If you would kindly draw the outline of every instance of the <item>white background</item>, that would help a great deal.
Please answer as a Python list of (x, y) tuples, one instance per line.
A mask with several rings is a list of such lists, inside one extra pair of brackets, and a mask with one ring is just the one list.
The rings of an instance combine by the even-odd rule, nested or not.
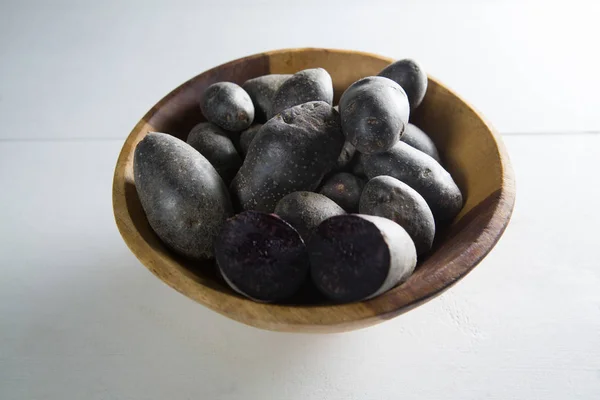
[[(599, 82), (600, 7), (597, 2), (405, 1), (228, 1), (212, 4), (206, 1), (52, 2), (0, 2), (0, 399), (287, 399), (600, 399), (600, 263), (597, 256), (600, 153)], [(129, 252), (115, 228), (111, 204), (111, 181), (116, 158), (126, 136), (145, 111), (176, 85), (215, 65), (263, 50), (307, 46), (362, 50), (397, 58), (412, 57), (481, 110), (503, 135), (517, 176), (517, 203), (512, 221), (501, 241), (480, 266), (446, 294), (401, 317), (369, 329), (338, 335), (283, 334), (257, 330), (223, 318), (182, 296), (152, 276)]]

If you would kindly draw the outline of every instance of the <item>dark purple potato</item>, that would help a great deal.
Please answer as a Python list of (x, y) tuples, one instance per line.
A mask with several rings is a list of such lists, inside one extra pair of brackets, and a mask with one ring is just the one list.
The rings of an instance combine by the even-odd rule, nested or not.
[(243, 210), (255, 210), (272, 213), (278, 201), (286, 195), (296, 191), (314, 191), (319, 185), (324, 176), (335, 166), (344, 142), (344, 138), (340, 128), (339, 115), (331, 106), (323, 102), (309, 102), (286, 110), (264, 124), (250, 146), (243, 164), (231, 185), (231, 192)]
[(348, 214), (330, 218), (323, 222), (317, 229), (311, 238), (308, 245), (312, 280), (319, 290), (330, 299), (339, 302), (350, 302), (368, 299), (382, 294), (407, 279), (415, 269), (417, 259), (415, 247), (410, 237), (404, 229), (393, 221), (380, 217), (355, 214)]
[(327, 71), (322, 68), (314, 68), (300, 71), (285, 81), (278, 89), (274, 97), (270, 118), (287, 109), (305, 103), (315, 101), (322, 101), (332, 105), (333, 99), (333, 86), (331, 77)]
[(346, 211), (349, 212), (358, 212), (359, 207), (359, 203), (365, 182), (359, 178), (350, 173), (344, 172), (340, 172), (333, 175), (325, 181), (319, 192), (336, 203)]
[(226, 185), (208, 160), (188, 144), (170, 135), (162, 133), (149, 133), (136, 147), (134, 157), (134, 176), (137, 193), (150, 225), (164, 243), (178, 253), (194, 259), (210, 258), (213, 254), (213, 241), (225, 220), (233, 214), (232, 207)]
[(346, 168), (350, 164), (356, 153), (356, 149), (350, 142), (346, 141), (339, 156), (337, 161), (336, 170), (342, 170)]
[(350, 169), (353, 175), (358, 176), (356, 177), (367, 179), (361, 160), (361, 153), (357, 152), (356, 151), (355, 155), (350, 163)]
[(379, 176), (370, 180), (365, 186), (360, 199), (359, 213), (378, 216), (392, 220), (404, 228), (414, 242), (418, 255), (424, 254), (431, 249), (435, 234), (435, 224), (432, 212), (423, 197), (413, 189), (404, 183), (389, 176)]
[(293, 75), (290, 74), (270, 74), (247, 80), (242, 86), (242, 87), (249, 95), (254, 105), (255, 111), (255, 122), (265, 122), (271, 113), (272, 104), (275, 93), (283, 83)]
[(280, 200), (277, 204), (274, 212), (279, 216), (292, 225), (300, 234), (306, 242), (316, 227), (326, 219), (336, 215), (345, 214), (345, 211), (337, 204), (328, 198), (318, 193), (303, 191), (299, 191), (287, 195)]
[(244, 156), (247, 154), (249, 146), (262, 126), (262, 124), (255, 124), (240, 134), (239, 143), (239, 147), (240, 153)]
[(424, 132), (419, 128), (413, 124), (409, 123), (401, 139), (402, 141), (423, 152), (427, 154), (433, 158), (440, 164), (440, 159), (438, 151), (434, 143), (430, 137)]
[(361, 163), (368, 178), (372, 179), (377, 176), (384, 175), (391, 176), (405, 183), (414, 189), (425, 199), (437, 222), (443, 222), (451, 220), (458, 214), (462, 207), (463, 201), (461, 192), (449, 173), (436, 161), (428, 155), (401, 141), (392, 148), (382, 153), (361, 156)]
[(404, 131), (409, 119), (409, 107), (408, 100), (404, 91), (398, 84), (391, 80), (383, 77), (366, 77), (354, 83), (343, 93), (339, 103), (342, 125), (342, 130), (347, 140), (360, 152), (366, 154), (378, 153), (387, 150), (397, 143)]
[(308, 272), (308, 258), (305, 245), (298, 232), (290, 225), (275, 215), (252, 211), (246, 211), (227, 220), (215, 241), (215, 255), (218, 266), (224, 279), (236, 292), (255, 300), (265, 302), (271, 302), (283, 300), (293, 295), (303, 284), (307, 278)]
[(247, 92), (242, 89), (239, 85), (229, 82), (219, 82), (209, 86), (205, 91), (200, 102), (201, 110), (204, 116), (208, 121), (213, 123), (228, 131), (238, 132), (248, 128), (252, 123), (254, 119), (254, 107), (251, 99)]
[(233, 178), (241, 166), (242, 161), (231, 139), (231, 134), (214, 124), (208, 122), (204, 122), (196, 125), (189, 134), (186, 142), (198, 151), (212, 164), (224, 181), (225, 183), (229, 183)]
[(400, 85), (407, 94), (410, 105), (410, 109), (413, 110), (420, 105), (425, 96), (427, 88), (428, 80), (427, 74), (419, 63), (411, 59), (404, 59), (395, 62), (383, 69), (378, 75), (391, 79)]

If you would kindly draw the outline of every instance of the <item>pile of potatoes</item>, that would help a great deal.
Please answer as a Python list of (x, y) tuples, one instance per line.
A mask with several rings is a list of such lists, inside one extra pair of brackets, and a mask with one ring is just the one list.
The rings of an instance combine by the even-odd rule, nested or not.
[(285, 301), (310, 284), (329, 300), (337, 302), (359, 301), (377, 296), (406, 280), (414, 271), (418, 259), (431, 249), (437, 226), (451, 221), (459, 212), (463, 203), (461, 192), (450, 175), (440, 163), (440, 156), (432, 140), (409, 120), (410, 112), (420, 105), (427, 92), (427, 75), (415, 60), (405, 59), (389, 65), (376, 76), (365, 77), (352, 84), (342, 95), (338, 106), (333, 107), (333, 85), (329, 73), (321, 68), (307, 69), (292, 75), (267, 75), (248, 80), (242, 86), (229, 82), (218, 82), (208, 87), (199, 99), (202, 114), (208, 122), (200, 122), (190, 132), (185, 142), (165, 133), (150, 132), (136, 147), (134, 158), (134, 175), (137, 192), (151, 227), (169, 248), (190, 259), (214, 258), (223, 278), (231, 288), (253, 300), (264, 302)]

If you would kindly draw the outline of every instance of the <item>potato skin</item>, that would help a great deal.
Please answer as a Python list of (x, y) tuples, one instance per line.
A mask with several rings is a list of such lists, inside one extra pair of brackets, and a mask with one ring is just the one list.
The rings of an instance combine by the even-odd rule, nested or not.
[(442, 222), (452, 220), (461, 210), (463, 203), (462, 195), (460, 190), (449, 173), (437, 162), (433, 158), (401, 141), (386, 152), (369, 155), (361, 155), (360, 161), (369, 180), (381, 175), (391, 176), (405, 183), (414, 189), (425, 199), (437, 221)]
[(203, 259), (213, 257), (213, 241), (225, 220), (233, 214), (232, 207), (227, 188), (220, 176), (207, 159), (188, 144), (170, 135), (162, 133), (150, 133), (139, 142), (135, 150), (133, 167), (136, 190), (151, 227), (166, 245), (182, 255), (195, 259)]
[(303, 191), (299, 191), (288, 194), (277, 203), (274, 213), (279, 216), (295, 228), (300, 234), (303, 239), (307, 241), (316, 227), (326, 219), (336, 215), (341, 215), (346, 213), (338, 204), (326, 197), (318, 193)]
[(360, 152), (356, 152), (353, 158), (349, 164), (349, 167), (352, 174), (358, 177), (363, 179), (368, 180), (363, 167), (361, 160), (362, 156)]
[(346, 141), (339, 156), (337, 161), (336, 170), (343, 170), (349, 166), (354, 157), (356, 153), (356, 149), (350, 142)]
[(225, 183), (229, 183), (233, 178), (241, 166), (242, 161), (236, 149), (229, 133), (216, 125), (208, 122), (202, 122), (193, 127), (188, 136), (187, 143), (198, 151), (212, 164), (224, 181)]
[(270, 120), (262, 127), (249, 148), (243, 164), (231, 185), (232, 194), (243, 210), (255, 210), (272, 213), (278, 201), (286, 195), (296, 191), (314, 191), (319, 185), (324, 176), (335, 166), (345, 140), (340, 127), (339, 114), (326, 102), (309, 102), (286, 110)]
[(336, 203), (341, 207), (348, 212), (358, 212), (361, 195), (365, 182), (361, 179), (348, 172), (340, 172), (328, 177), (318, 192), (327, 197)]
[(427, 75), (422, 66), (416, 61), (412, 59), (402, 59), (391, 64), (382, 70), (378, 75), (391, 79), (397, 83), (403, 88), (407, 95), (409, 100), (411, 110), (413, 110), (421, 104), (427, 91), (428, 79)]
[(439, 163), (441, 163), (439, 153), (433, 141), (427, 134), (414, 124), (409, 123), (401, 139), (402, 141), (423, 152), (427, 154), (433, 158)]
[(271, 118), (284, 110), (294, 106), (313, 101), (322, 101), (332, 105), (333, 101), (333, 85), (331, 77), (327, 71), (322, 68), (305, 69), (298, 72), (288, 79), (282, 84), (274, 95), (271, 112), (268, 118)]
[(203, 115), (208, 121), (213, 123), (228, 131), (237, 132), (241, 131), (249, 127), (252, 123), (254, 119), (254, 106), (250, 97), (239, 85), (231, 82), (219, 82), (209, 86), (205, 91), (200, 101), (201, 110)]
[(262, 124), (255, 124), (241, 133), (239, 138), (238, 147), (239, 152), (244, 158), (247, 153), (249, 147), (258, 132), (262, 126)]
[(395, 82), (387, 78), (377, 76), (364, 78), (352, 84), (342, 95), (339, 105), (343, 132), (349, 142), (361, 153), (370, 154), (386, 151), (397, 143), (405, 130), (409, 117), (409, 104), (404, 90)]
[(279, 88), (286, 80), (292, 76), (291, 74), (270, 74), (247, 80), (242, 86), (242, 87), (249, 95), (254, 105), (255, 111), (255, 122), (266, 122), (269, 115), (271, 115), (272, 104), (275, 94)]
[(372, 179), (366, 184), (361, 196), (359, 210), (360, 214), (373, 215), (389, 219), (397, 223), (405, 229), (415, 244), (418, 256), (430, 250), (435, 236), (435, 224), (433, 215), (425, 200), (421, 195), (403, 182), (389, 176), (379, 176)]

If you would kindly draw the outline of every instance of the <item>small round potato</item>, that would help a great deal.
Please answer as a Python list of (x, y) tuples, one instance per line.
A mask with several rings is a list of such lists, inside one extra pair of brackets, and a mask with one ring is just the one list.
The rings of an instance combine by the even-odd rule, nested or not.
[(321, 188), (320, 193), (332, 200), (348, 212), (358, 212), (361, 195), (364, 185), (364, 181), (350, 173), (346, 172), (339, 172), (327, 179)]
[(318, 225), (326, 219), (336, 215), (346, 214), (345, 212), (338, 204), (326, 197), (318, 193), (303, 191), (299, 191), (287, 195), (278, 202), (274, 212), (276, 214), (289, 223), (298, 231), (303, 239), (307, 241), (314, 230)]
[(228, 131), (237, 132), (241, 131), (249, 127), (252, 123), (254, 119), (254, 106), (250, 97), (239, 85), (229, 82), (219, 82), (209, 86), (204, 93), (200, 104), (202, 113), (207, 120), (215, 124)]

